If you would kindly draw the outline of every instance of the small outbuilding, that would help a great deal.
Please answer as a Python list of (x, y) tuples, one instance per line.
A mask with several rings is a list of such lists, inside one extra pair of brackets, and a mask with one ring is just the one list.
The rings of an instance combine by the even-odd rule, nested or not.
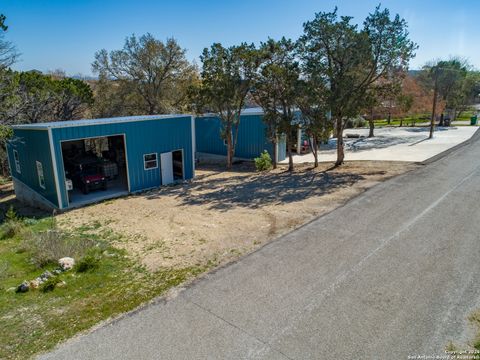
[(193, 178), (195, 170), (195, 121), (192, 115), (153, 115), (147, 116), (121, 117), (19, 125), (13, 126), (13, 137), (7, 145), (8, 157), (16, 195), (20, 200), (35, 206), (50, 209), (67, 209), (130, 193), (138, 192), (179, 181)]
[[(263, 111), (259, 108), (251, 108), (243, 110), (240, 117), (240, 123), (238, 133), (237, 144), (235, 150), (235, 157), (250, 160), (258, 156), (266, 149), (273, 159), (274, 153), (274, 146), (267, 136), (267, 129), (263, 119)], [(227, 145), (220, 135), (223, 129), (222, 121), (217, 114), (208, 114), (196, 118), (196, 143), (198, 152), (219, 155), (227, 155)], [(286, 157), (286, 147), (285, 138), (280, 136), (276, 145), (277, 162), (284, 160)]]

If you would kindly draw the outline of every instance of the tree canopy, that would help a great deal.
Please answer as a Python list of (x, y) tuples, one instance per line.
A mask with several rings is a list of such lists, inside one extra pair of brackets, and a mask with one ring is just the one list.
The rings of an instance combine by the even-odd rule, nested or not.
[(175, 39), (170, 38), (163, 42), (155, 38), (148, 33), (138, 38), (134, 35), (127, 37), (123, 49), (110, 51), (103, 49), (97, 52), (92, 67), (93, 72), (99, 75), (100, 79), (107, 79), (115, 81), (122, 91), (129, 89), (134, 91), (135, 95), (128, 98), (135, 108), (136, 112), (151, 114), (174, 112), (183, 106), (182, 101), (186, 100), (188, 85), (198, 77), (196, 67), (189, 63), (185, 56), (186, 50), (180, 47)]
[(245, 43), (227, 48), (218, 43), (214, 43), (210, 48), (205, 48), (201, 56), (202, 67), (201, 74), (201, 82), (190, 90), (198, 112), (216, 112), (221, 119), (223, 127), (221, 135), (227, 145), (227, 167), (232, 167), (240, 122), (240, 114), (245, 105), (246, 99), (252, 84), (258, 64), (257, 52), (254, 45)]
[(323, 12), (317, 13), (314, 19), (304, 24), (304, 34), (299, 40), (301, 48), (300, 54), (304, 64), (304, 69), (307, 76), (314, 81), (325, 83), (325, 99), (335, 125), (337, 141), (337, 165), (342, 164), (344, 157), (343, 130), (347, 119), (357, 115), (368, 101), (368, 92), (379, 79), (387, 77), (389, 72), (406, 67), (410, 59), (414, 56), (414, 52), (417, 47), (409, 38), (406, 22), (397, 15), (391, 19), (388, 9), (382, 10), (379, 5), (366, 19), (361, 30), (352, 21), (352, 17), (344, 16), (338, 17), (336, 8), (333, 12)]

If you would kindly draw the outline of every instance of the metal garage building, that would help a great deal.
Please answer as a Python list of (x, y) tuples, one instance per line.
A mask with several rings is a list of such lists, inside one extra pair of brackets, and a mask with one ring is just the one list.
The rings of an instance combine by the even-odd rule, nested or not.
[[(258, 108), (253, 108), (242, 111), (240, 122), (238, 137), (235, 153), (235, 158), (252, 159), (259, 156), (266, 149), (273, 158), (273, 144), (266, 138), (266, 127), (263, 121), (263, 111)], [(226, 155), (227, 151), (226, 144), (220, 135), (222, 128), (222, 123), (220, 119), (216, 114), (200, 116), (196, 118), (196, 143), (198, 152), (220, 155)], [(277, 153), (278, 155), (277, 162), (286, 159), (286, 145), (284, 140), (281, 136), (277, 145)]]
[(47, 208), (66, 209), (129, 193), (140, 191), (181, 180), (194, 178), (195, 130), (194, 116), (186, 115), (161, 115), (112, 118), (18, 125), (13, 127), (14, 136), (7, 145), (8, 157), (16, 194), (19, 199), (36, 206)]

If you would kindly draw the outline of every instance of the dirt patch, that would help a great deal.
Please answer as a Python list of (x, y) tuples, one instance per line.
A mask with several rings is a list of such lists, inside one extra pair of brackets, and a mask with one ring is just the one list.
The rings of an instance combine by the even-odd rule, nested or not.
[(205, 264), (209, 262), (222, 263), (254, 249), (272, 239), (292, 230), (308, 221), (341, 205), (354, 196), (383, 180), (413, 169), (416, 165), (400, 162), (365, 162), (349, 162), (341, 167), (332, 169), (332, 164), (321, 164), (317, 170), (308, 164), (298, 165), (293, 173), (288, 173), (284, 167), (267, 173), (254, 173), (251, 163), (236, 165), (232, 171), (226, 172), (220, 166), (210, 165), (196, 170), (196, 179), (188, 183), (167, 187), (137, 195), (113, 200), (71, 211), (58, 216), (59, 225), (68, 228), (87, 226), (104, 231), (108, 229), (124, 236), (116, 241), (115, 245), (125, 249), (149, 269), (153, 271), (163, 267), (182, 267)]

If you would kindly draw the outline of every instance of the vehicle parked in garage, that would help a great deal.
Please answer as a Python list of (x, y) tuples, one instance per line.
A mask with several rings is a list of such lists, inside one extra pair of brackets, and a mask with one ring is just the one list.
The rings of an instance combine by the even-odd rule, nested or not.
[(71, 163), (71, 167), (68, 171), (73, 181), (73, 185), (81, 190), (84, 194), (88, 194), (91, 191), (100, 189), (103, 190), (107, 190), (107, 179), (101, 172), (99, 164), (99, 159), (94, 157), (84, 158), (77, 161)]

